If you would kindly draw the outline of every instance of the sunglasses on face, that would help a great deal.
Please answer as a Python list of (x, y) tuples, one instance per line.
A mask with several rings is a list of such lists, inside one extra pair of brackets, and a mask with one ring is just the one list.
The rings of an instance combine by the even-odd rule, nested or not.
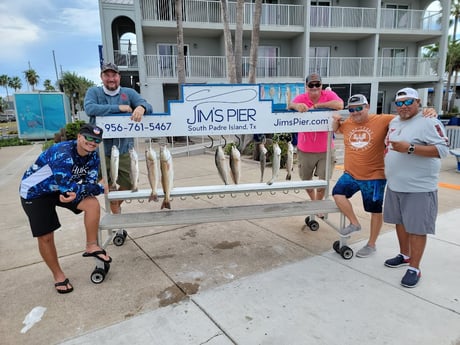
[(351, 113), (355, 112), (359, 112), (363, 110), (365, 108), (362, 106), (358, 106), (354, 108), (350, 108), (347, 110)]
[(84, 135), (85, 140), (89, 142), (93, 142), (97, 144), (101, 143), (102, 140), (100, 139), (95, 138), (88, 136)]
[(415, 100), (416, 99), (408, 99), (404, 101), (395, 101), (395, 105), (398, 107), (401, 107), (403, 105), (409, 106), (413, 104)]
[(306, 86), (308, 86), (308, 88), (319, 88), (321, 87), (321, 83), (310, 83)]

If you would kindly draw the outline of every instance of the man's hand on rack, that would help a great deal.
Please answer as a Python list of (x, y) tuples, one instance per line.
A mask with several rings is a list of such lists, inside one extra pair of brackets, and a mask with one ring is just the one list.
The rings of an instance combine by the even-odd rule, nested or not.
[(131, 120), (135, 121), (136, 122), (140, 122), (145, 112), (145, 108), (142, 106), (137, 106), (132, 113)]

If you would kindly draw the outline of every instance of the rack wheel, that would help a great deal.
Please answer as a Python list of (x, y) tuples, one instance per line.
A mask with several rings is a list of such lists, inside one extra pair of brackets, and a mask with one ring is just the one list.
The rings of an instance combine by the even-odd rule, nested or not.
[(315, 220), (313, 220), (309, 222), (308, 225), (311, 231), (317, 231), (319, 228), (319, 223)]
[(340, 248), (340, 254), (344, 259), (348, 260), (352, 258), (353, 256), (353, 251), (350, 247), (346, 246), (344, 246)]
[(95, 284), (99, 284), (103, 282), (105, 278), (106, 272), (106, 270), (101, 268), (97, 268), (97, 266), (92, 273), (90, 278), (93, 283)]
[(123, 229), (122, 234), (117, 233), (114, 237), (113, 240), (114, 245), (117, 246), (122, 246), (124, 243), (127, 236), (127, 231)]
[(319, 228), (319, 224), (316, 220), (312, 220), (310, 216), (307, 216), (305, 219), (305, 224), (309, 227), (311, 231), (317, 231)]
[(340, 254), (340, 241), (338, 240), (333, 243), (333, 248), (336, 253)]

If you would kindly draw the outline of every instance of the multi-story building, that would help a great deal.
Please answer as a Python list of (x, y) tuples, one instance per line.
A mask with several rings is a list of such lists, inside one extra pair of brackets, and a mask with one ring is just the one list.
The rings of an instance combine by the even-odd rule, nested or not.
[[(352, 93), (363, 93), (369, 97), (372, 112), (393, 112), (393, 95), (398, 89), (408, 86), (418, 89), (425, 105), (434, 105), (440, 112), (443, 88), (443, 77), (445, 69), (451, 1), (409, 0), (398, 1), (376, 0), (263, 0), (258, 52), (256, 83), (301, 83), (310, 72), (319, 72), (323, 79), (323, 84), (332, 87), (345, 101)], [(175, 0), (99, 0), (104, 61), (114, 61), (120, 67), (123, 85), (136, 88), (153, 104), (155, 112), (167, 111), (167, 100), (178, 99), (177, 52), (177, 29), (175, 11)], [(221, 14), (221, 0), (183, 0), (183, 24), (186, 65), (186, 83), (228, 83), (225, 51), (225, 44)], [(246, 0), (244, 5), (243, 42), (243, 82), (247, 82), (247, 75), (253, 23), (254, 1)], [(235, 30), (236, 16), (236, 0), (228, 0), (228, 14), (231, 30)], [(424, 57), (424, 47), (437, 43), (440, 54), (435, 58)]]

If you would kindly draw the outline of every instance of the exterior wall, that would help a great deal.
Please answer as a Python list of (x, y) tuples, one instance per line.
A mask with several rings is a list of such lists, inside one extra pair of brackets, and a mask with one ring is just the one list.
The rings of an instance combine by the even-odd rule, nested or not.
[[(330, 26), (310, 25), (311, 17), (324, 9), (310, 5), (310, 0), (280, 0), (277, 5), (265, 5), (264, 20), (274, 20), (273, 25), (262, 25), (259, 45), (277, 47), (279, 51), (276, 64), (279, 73), (257, 76), (259, 83), (303, 82), (311, 64), (310, 47), (329, 47), (330, 53), (327, 70), (332, 74), (323, 76), (324, 84), (350, 85), (369, 84), (371, 89), (369, 93), (372, 112), (376, 111), (378, 95), (383, 92), (385, 96), (384, 112), (391, 111), (391, 102), (394, 94), (399, 88), (407, 86), (418, 88), (425, 94), (428, 87), (435, 89), (434, 102), (439, 112), (441, 101), (442, 82), (439, 75), (443, 75), (445, 56), (441, 55), (437, 64), (420, 61), (422, 44), (440, 43), (440, 51), (445, 51), (447, 46), (447, 29), (443, 31), (418, 27), (421, 23), (414, 20), (419, 14), (414, 10), (425, 10), (432, 0), (408, 0), (404, 2), (380, 0), (331, 0), (331, 7), (320, 13), (325, 19), (330, 15)], [(175, 20), (169, 17), (157, 20), (153, 17), (143, 21), (144, 12), (155, 15), (155, 11), (141, 11), (142, 6), (154, 4), (156, 0), (99, 0), (101, 11), (101, 27), (103, 34), (104, 56), (113, 56), (112, 34), (112, 22), (121, 15), (131, 18), (136, 24), (139, 66), (133, 70), (139, 73), (141, 92), (153, 105), (155, 111), (164, 111), (163, 84), (177, 84), (177, 76), (173, 74), (162, 74), (157, 55), (157, 43), (176, 44)], [(204, 62), (208, 57), (216, 66), (220, 66), (222, 75), (215, 74), (211, 77), (201, 75), (187, 75), (187, 83), (226, 83), (225, 46), (222, 25), (215, 21), (216, 13), (212, 15), (213, 21), (200, 23), (191, 20), (206, 17), (189, 13), (190, 22), (184, 21), (184, 42), (188, 48), (188, 72), (193, 74), (191, 66), (198, 63), (205, 64), (198, 69), (212, 68)], [(397, 67), (406, 66), (402, 73), (392, 65), (399, 63), (396, 58), (381, 59), (384, 48), (405, 49), (405, 60)], [(287, 26), (288, 20), (282, 15), (293, 5), (303, 5), (303, 22)], [(252, 24), (244, 24), (243, 57), (247, 59), (249, 55)], [(409, 5), (409, 15), (403, 21), (404, 13), (394, 13), (386, 9), (386, 5)], [(443, 8), (442, 27), (447, 28), (450, 5), (450, 0), (442, 0)], [(300, 69), (280, 70), (283, 64), (293, 66), (300, 61), (303, 65)], [(189, 10), (201, 4), (193, 0), (183, 0)], [(353, 26), (356, 20), (362, 20), (358, 11), (363, 11), (363, 26)], [(379, 24), (396, 26), (379, 29)], [(293, 10), (301, 13), (301, 7)], [(144, 51), (150, 60), (144, 59)], [(382, 23), (384, 12), (387, 19)], [(160, 0), (164, 5), (169, 0)], [(251, 6), (249, 1), (244, 6)], [(235, 24), (231, 24), (232, 32)], [(398, 19), (392, 18), (393, 13)]]

